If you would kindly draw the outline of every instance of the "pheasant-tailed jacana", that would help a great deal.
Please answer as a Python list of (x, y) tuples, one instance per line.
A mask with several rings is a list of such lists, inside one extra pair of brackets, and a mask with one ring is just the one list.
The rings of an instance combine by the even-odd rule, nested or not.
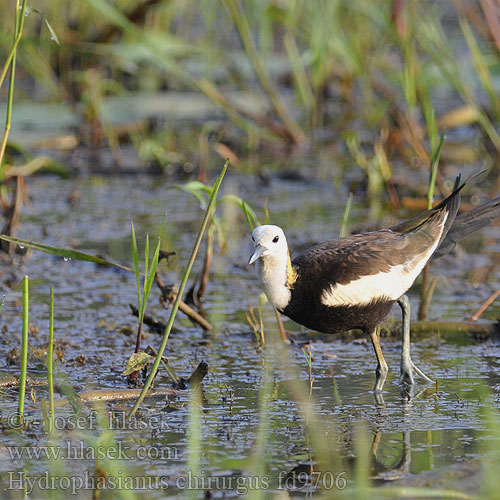
[(352, 329), (360, 329), (369, 334), (377, 357), (375, 392), (381, 392), (387, 375), (388, 369), (380, 347), (377, 326), (389, 312), (396, 300), (402, 309), (403, 334), (400, 383), (414, 384), (414, 373), (432, 381), (412, 363), (410, 355), (410, 318), (409, 301), (405, 294), (431, 257), (441, 256), (452, 248), (457, 240), (500, 217), (500, 197), (457, 217), (461, 191), (466, 183), (460, 183), (460, 175), (456, 180), (453, 193), (433, 208), (405, 222), (389, 228), (329, 241), (312, 247), (291, 261), (285, 234), (280, 227), (273, 225), (258, 226), (251, 232), (255, 248), (248, 264), (257, 263), (257, 272), (269, 301), (277, 310), (303, 326), (324, 333), (337, 333)]

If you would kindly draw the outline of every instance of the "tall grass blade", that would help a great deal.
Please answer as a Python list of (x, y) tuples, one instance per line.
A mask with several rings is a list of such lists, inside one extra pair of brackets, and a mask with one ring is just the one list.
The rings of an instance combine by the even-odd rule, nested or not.
[[(304, 431), (307, 443), (311, 445), (311, 452), (317, 465), (317, 470), (328, 471), (337, 474), (346, 470), (339, 452), (341, 434), (335, 424), (322, 419), (316, 409), (315, 397), (310, 392), (310, 386), (296, 376), (300, 371), (295, 359), (283, 342), (273, 342), (272, 346), (276, 351), (276, 366), (281, 372), (291, 399), (297, 404), (304, 421)], [(334, 498), (334, 490), (328, 492), (328, 498)]]
[(144, 257), (145, 263), (144, 282), (141, 296), (139, 260), (137, 244), (134, 226), (131, 224), (132, 253), (136, 277), (136, 281), (138, 308), (138, 316), (139, 322), (138, 329), (135, 352), (134, 354), (138, 354), (140, 350), (142, 335), (142, 326), (149, 294), (155, 277), (158, 264), (161, 242), (161, 236), (163, 232), (164, 223), (163, 219), (157, 244), (150, 268), (149, 267), (149, 256), (150, 250), (149, 235), (146, 235), (145, 249), (145, 253)]
[(139, 316), (142, 309), (142, 304), (140, 290), (140, 274), (138, 252), (137, 243), (134, 225), (132, 221), (131, 226), (131, 236), (132, 256), (134, 269), (136, 277), (136, 281), (137, 295), (138, 304)]
[(500, 151), (500, 137), (492, 122), (484, 110), (479, 103), (477, 98), (462, 76), (455, 58), (451, 52), (448, 45), (447, 38), (443, 31), (442, 26), (436, 21), (430, 22), (428, 21), (419, 23), (417, 34), (418, 39), (421, 46), (439, 69), (443, 76), (456, 90), (464, 101), (476, 111), (477, 115), (477, 121), (486, 133), (494, 145), (496, 149)]
[(253, 232), (255, 219), (252, 218), (250, 210), (251, 210), (247, 203), (243, 201), (242, 207), (247, 223), (251, 231), (252, 230)]
[(5, 126), (3, 137), (0, 146), (0, 181), (3, 175), (3, 161), (11, 126), (14, 87), (15, 83), (16, 54), (17, 50), (17, 46), (22, 36), (25, 18), (27, 4), (27, 0), (23, 0), (21, 8), (19, 10), (19, 0), (16, 0), (15, 7), (15, 15), (14, 36), (13, 45), (10, 58), (10, 73), (9, 86), (7, 100), (7, 108)]
[(358, 425), (355, 434), (355, 444), (354, 442), (356, 459), (355, 466), (355, 480), (356, 496), (359, 500), (363, 500), (370, 497), (368, 493), (368, 489), (370, 485), (370, 481), (369, 477), (370, 471), (370, 447), (368, 442), (369, 436), (366, 428), (362, 423)]
[(19, 424), (22, 424), (24, 413), (24, 405), (26, 385), (27, 371), (28, 347), (29, 321), (29, 287), (28, 276), (24, 276), (23, 283), (23, 294), (22, 298), (23, 306), (22, 329), (21, 361), (20, 374), (18, 405), (18, 412)]
[[(266, 453), (266, 445), (269, 441), (270, 423), (270, 402), (272, 395), (273, 384), (272, 381), (272, 356), (268, 356), (266, 352), (263, 361), (265, 366), (264, 371), (263, 383), (259, 393), (259, 417), (257, 435), (253, 455), (251, 477), (258, 477), (262, 478), (267, 476), (267, 469), (268, 457)], [(264, 497), (265, 491), (261, 488), (251, 489), (249, 497), (252, 500), (259, 500)]]
[(436, 179), (440, 156), (445, 137), (445, 134), (444, 130), (441, 134), (440, 139), (438, 146), (436, 150), (431, 152), (432, 156), (430, 173), (430, 177), (428, 191), (427, 195), (428, 209), (432, 208), (432, 204), (434, 196), (435, 186)]
[[(189, 403), (188, 430), (188, 435), (187, 452), (188, 456), (187, 461), (187, 470), (195, 482), (197, 479), (201, 479), (201, 470), (200, 457), (202, 456), (201, 437), (201, 409), (202, 405), (201, 388), (199, 384), (195, 384), (192, 388)], [(191, 489), (189, 498), (198, 498), (198, 493), (196, 489)]]
[(53, 373), (53, 355), (54, 333), (54, 295), (53, 286), (50, 289), (50, 302), (49, 325), (49, 331), (48, 348), (47, 359), (48, 381), (49, 412), (49, 433), (54, 432), (55, 415), (54, 396)]
[[(145, 270), (144, 274), (147, 278), (148, 274), (149, 260), (149, 234), (146, 235), (145, 246), (144, 254), (145, 266)], [(146, 279), (144, 282), (144, 290), (145, 292), (146, 283)]]
[(304, 143), (306, 138), (301, 128), (291, 115), (289, 110), (277, 89), (271, 80), (265, 65), (255, 45), (248, 20), (238, 0), (222, 0), (231, 16), (238, 30), (243, 46), (248, 57), (253, 66), (261, 84), (264, 89), (269, 95), (277, 114), (281, 119), (284, 125), (287, 129), (292, 139), (298, 144)]
[(305, 108), (308, 112), (312, 111), (315, 105), (314, 93), (307, 75), (306, 69), (303, 63), (294, 35), (289, 31), (284, 36), (283, 41), (290, 62), (292, 67), (293, 73), (301, 99)]
[(406, 41), (403, 46), (404, 62), (404, 68), (401, 77), (404, 96), (411, 113), (416, 108), (417, 100), (417, 88), (416, 81), (417, 83), (416, 72), (416, 54), (414, 40)]
[(265, 200), (264, 209), (264, 216), (265, 224), (269, 224), (270, 222), (270, 214), (268, 208), (268, 199)]
[(119, 10), (107, 2), (99, 0), (86, 0), (87, 3), (100, 14), (100, 16), (118, 27), (125, 32), (129, 34), (133, 34), (137, 31), (137, 27)]
[(161, 244), (161, 236), (163, 228), (163, 223), (162, 227), (156, 248), (153, 257), (149, 271), (146, 274), (144, 285), (143, 308), (143, 316), (144, 314), (146, 305), (152, 285), (154, 281), (158, 264), (160, 250)]
[(496, 119), (500, 121), (500, 102), (496, 91), (493, 85), (491, 73), (487, 63), (476, 40), (469, 24), (465, 18), (460, 18), (460, 26), (472, 56), (473, 61), (477, 71), (478, 75), (483, 87), (487, 93), (490, 99)]
[[(422, 92), (422, 107), (424, 115), (427, 128), (427, 133), (429, 140), (430, 145), (431, 159), (434, 155), (436, 150), (436, 144), (438, 137), (437, 126), (434, 107), (433, 107), (430, 95), (430, 91), (427, 85), (423, 85)], [(431, 167), (432, 165), (432, 159), (431, 161)]]
[(350, 191), (349, 195), (344, 212), (342, 220), (342, 223), (339, 237), (342, 238), (346, 236), (347, 230), (347, 226), (350, 214), (352, 203), (353, 197), (353, 193), (351, 192)]
[(482, 399), (489, 402), (481, 408), (481, 419), (487, 431), (488, 439), (481, 439), (480, 453), (485, 457), (481, 465), (482, 472), (481, 491), (481, 497), (488, 499), (495, 499), (499, 497), (498, 492), (498, 461), (500, 457), (499, 445), (500, 443), (500, 422), (494, 404), (494, 398), (487, 388), (482, 388)]
[[(0, 88), (2, 85), (8, 70), (13, 60), (16, 53), (17, 47), (22, 37), (22, 31), (19, 31), (15, 37), (14, 42), (9, 53), (6, 61), (4, 64), (2, 71), (0, 75)], [(17, 14), (16, 16), (16, 26), (17, 24)], [(24, 5), (27, 3), (24, 1)], [(18, 5), (16, 5), (17, 10)]]
[(185, 289), (190, 272), (209, 221), (210, 220), (220, 186), (227, 170), (229, 163), (227, 159), (219, 176), (213, 184), (212, 190), (208, 206), (189, 260), (185, 269), (177, 295), (172, 307), (171, 313), (169, 319), (162, 337), (161, 343), (153, 366), (139, 397), (128, 415), (130, 419), (136, 412), (144, 398), (155, 377), (173, 325), (177, 311)]
[[(126, 453), (121, 456), (116, 452), (119, 443), (115, 432), (109, 423), (109, 414), (106, 410), (105, 406), (97, 404), (95, 414), (98, 432), (96, 434), (86, 431), (80, 431), (75, 434), (80, 440), (85, 441), (87, 446), (93, 448), (93, 456), (95, 457), (93, 474), (95, 479), (94, 486), (93, 495), (88, 498), (97, 499), (101, 499), (101, 492), (105, 493), (104, 498), (107, 498), (106, 491), (106, 486), (101, 486), (102, 481), (99, 479), (113, 479), (117, 484), (125, 484), (126, 479), (132, 477), (131, 472), (128, 467)], [(137, 500), (144, 496), (139, 497), (135, 489), (124, 487), (115, 487), (113, 493), (112, 498), (127, 500)], [(116, 450), (114, 454), (112, 450)]]

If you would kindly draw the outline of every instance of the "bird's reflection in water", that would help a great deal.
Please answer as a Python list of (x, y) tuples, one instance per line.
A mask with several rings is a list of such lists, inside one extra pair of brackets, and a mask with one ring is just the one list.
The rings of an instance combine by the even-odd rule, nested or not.
[[(401, 385), (401, 404), (403, 420), (402, 424), (405, 429), (401, 432), (402, 438), (402, 448), (399, 460), (392, 465), (388, 465), (387, 460), (382, 460), (379, 456), (379, 450), (383, 437), (383, 433), (380, 429), (375, 431), (370, 450), (371, 460), (370, 474), (372, 479), (377, 482), (390, 481), (395, 480), (410, 474), (411, 460), (411, 431), (409, 430), (411, 413), (413, 408), (412, 401), (417, 398), (427, 390), (423, 389), (417, 392), (414, 386), (405, 385)], [(387, 416), (385, 412), (386, 405), (382, 393), (374, 394), (377, 411), (376, 425), (383, 422)], [(393, 440), (393, 434), (389, 434)]]
[(401, 478), (409, 474), (411, 465), (411, 445), (410, 436), (411, 434), (409, 430), (402, 431), (402, 451), (399, 460), (393, 465), (388, 465), (378, 458), (379, 447), (382, 440), (383, 434), (382, 432), (375, 432), (371, 446), (371, 457), (372, 461), (370, 473), (371, 478), (376, 481), (389, 481)]
[[(388, 409), (382, 393), (371, 393), (374, 395), (376, 412), (369, 426), (372, 430), (373, 437), (361, 453), (367, 453), (369, 457), (366, 473), (374, 484), (379, 485), (409, 476), (412, 462), (411, 432), (411, 422), (414, 410), (413, 400), (418, 400), (428, 389), (424, 388), (417, 391), (414, 386), (402, 386), (400, 395), (401, 421), (401, 426), (403, 430), (399, 433), (383, 431), (387, 428), (387, 422), (393, 411)], [(320, 467), (315, 457), (309, 454), (309, 459), (299, 463), (288, 472), (281, 484), (286, 489), (304, 492), (312, 492), (321, 488), (321, 482), (316, 479), (323, 476), (324, 471), (320, 472)], [(364, 461), (365, 457), (359, 457), (351, 450), (356, 449), (355, 442), (357, 438), (349, 431), (345, 436), (344, 446), (347, 457), (343, 462), (343, 468), (346, 478), (355, 478), (358, 460)]]

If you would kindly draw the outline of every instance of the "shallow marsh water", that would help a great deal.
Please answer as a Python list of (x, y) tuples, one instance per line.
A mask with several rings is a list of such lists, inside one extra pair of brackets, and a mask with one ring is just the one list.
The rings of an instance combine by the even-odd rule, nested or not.
[[(306, 358), (300, 342), (311, 338), (313, 387), (312, 394), (317, 403), (317, 415), (326, 433), (340, 435), (342, 455), (347, 464), (353, 452), (352, 438), (359, 423), (368, 430), (371, 450), (377, 456), (373, 476), (390, 479), (434, 469), (479, 456), (489, 431), (482, 422), (481, 410), (500, 399), (500, 343), (493, 339), (473, 344), (467, 337), (435, 335), (413, 341), (413, 359), (424, 371), (440, 380), (438, 386), (419, 386), (410, 400), (397, 386), (400, 340), (384, 340), (382, 346), (391, 370), (381, 402), (373, 399), (375, 359), (370, 344), (361, 339), (346, 342), (333, 336), (309, 336), (289, 320), (284, 324), (297, 344), (287, 347), (288, 358), (283, 361), (271, 343), (267, 350), (272, 368), (272, 397), (269, 404), (269, 422), (265, 442), (267, 490), (272, 495), (280, 485), (279, 478), (299, 464), (311, 461), (309, 437), (304, 429), (304, 415), (290, 393), (290, 370), (307, 387), (309, 375)], [(206, 360), (211, 369), (203, 384), (204, 402), (203, 406), (200, 465), (206, 478), (253, 478), (257, 467), (252, 458), (259, 431), (259, 396), (266, 364), (244, 315), (247, 309), (257, 304), (260, 292), (253, 270), (246, 265), (250, 249), (248, 230), (242, 215), (227, 205), (218, 209), (230, 232), (224, 256), (217, 252), (204, 306), (214, 332), (204, 333), (180, 313), (164, 354), (179, 375), (187, 376), (199, 361)], [(166, 212), (166, 227), (163, 248), (178, 252), (172, 264), (161, 269), (167, 283), (176, 281), (183, 269), (202, 215), (198, 203), (188, 195), (169, 188), (163, 177), (84, 177), (67, 182), (44, 176), (28, 180), (31, 203), (24, 211), (18, 236), (59, 246), (73, 245), (81, 250), (106, 255), (121, 262), (130, 263), (130, 222), (133, 218), (140, 243), (147, 232), (156, 236)], [(56, 322), (55, 336), (64, 351), (64, 361), (56, 363), (56, 381), (70, 384), (76, 391), (127, 387), (121, 372), (133, 349), (136, 322), (128, 307), (137, 300), (133, 274), (34, 252), (3, 275), (14, 280), (28, 273), (31, 287), (30, 320), (40, 331), (30, 339), (33, 346), (44, 347), (47, 337), (49, 286), (55, 286)], [(146, 401), (138, 416), (149, 424), (141, 429), (122, 427), (119, 419), (114, 427), (116, 441), (122, 443), (131, 459), (120, 462), (125, 477), (151, 476), (150, 486), (140, 493), (141, 498), (164, 498), (166, 484), (168, 495), (182, 495), (185, 484), (180, 479), (187, 471), (188, 390), (175, 401)], [(272, 221), (284, 227), (292, 250), (337, 235), (348, 192), (329, 183), (273, 180), (269, 187), (262, 187), (248, 177), (232, 173), (225, 182), (224, 192), (234, 192), (260, 209), (267, 197)], [(500, 269), (493, 270), (487, 282), (473, 286), (470, 281), (473, 268), (490, 265), (499, 255), (500, 228), (489, 228), (467, 242), (468, 254), (439, 260), (432, 267), (432, 272), (441, 276), (430, 312), (431, 319), (461, 320), (470, 316), (500, 283)], [(39, 448), (51, 442), (35, 423), (25, 435), (9, 431), (9, 417), (17, 409), (17, 390), (4, 388), (2, 396), (3, 442), (0, 452), (1, 485), (5, 497), (20, 498), (20, 492), (9, 488), (23, 469), (28, 477), (42, 477), (49, 467), (47, 460), (13, 457), (11, 447)], [(0, 348), (0, 371), (6, 375), (18, 372), (18, 366), (7, 365), (7, 353), (19, 345), (21, 324), (20, 287), (6, 288), (1, 320), (4, 331)], [(72, 460), (49, 466), (67, 477), (95, 473), (95, 460), (76, 451)], [(93, 431), (89, 411), (87, 423), (79, 430), (63, 429), (63, 441), (87, 450)], [(47, 397), (45, 388), (35, 388), (36, 402), (27, 402), (28, 420), (41, 418), (40, 399)], [(367, 211), (355, 198), (350, 226), (366, 222)], [(168, 313), (160, 308), (154, 287), (148, 309), (165, 321)], [(44, 362), (30, 359), (30, 374), (45, 376)], [(56, 410), (62, 425), (74, 414), (68, 405)], [(147, 330), (144, 345), (158, 346), (160, 336)], [(266, 332), (275, 331), (272, 311), (265, 310)], [(486, 311), (485, 321), (499, 317), (498, 303)], [(126, 402), (109, 405), (117, 415), (131, 407)], [(68, 200), (73, 189), (81, 195), (75, 208), (70, 208)], [(156, 386), (169, 384), (166, 374), (160, 370)], [(417, 290), (410, 294), (415, 318)], [(350, 470), (345, 471), (348, 482), (354, 479)], [(201, 268), (198, 257), (193, 276)], [(484, 386), (492, 392), (486, 398)]]

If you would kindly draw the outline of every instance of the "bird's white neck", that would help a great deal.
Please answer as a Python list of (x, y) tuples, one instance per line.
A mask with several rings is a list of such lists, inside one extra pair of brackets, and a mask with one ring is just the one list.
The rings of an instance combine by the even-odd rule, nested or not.
[(291, 298), (291, 292), (290, 287), (293, 283), (295, 279), (295, 274), (291, 265), (289, 254), (285, 256), (279, 256), (271, 255), (267, 256), (263, 259), (259, 259), (257, 266), (257, 272), (263, 286), (266, 296), (273, 307), (282, 311), (287, 306)]

